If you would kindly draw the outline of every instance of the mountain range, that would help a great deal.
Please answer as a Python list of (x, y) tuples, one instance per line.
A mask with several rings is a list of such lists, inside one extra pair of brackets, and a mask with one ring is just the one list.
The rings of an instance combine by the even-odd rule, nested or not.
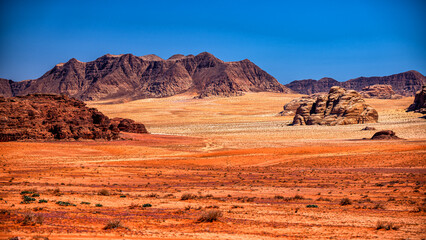
[(130, 54), (114, 55), (108, 54), (89, 62), (82, 62), (73, 58), (65, 63), (58, 64), (38, 79), (16, 82), (5, 79), (0, 79), (0, 95), (8, 97), (37, 93), (64, 94), (82, 100), (100, 100), (120, 98), (135, 99), (147, 98), (166, 97), (186, 92), (196, 93), (200, 98), (214, 95), (225, 96), (232, 96), (239, 95), (243, 92), (257, 92), (262, 91), (292, 93), (290, 89), (279, 83), (276, 79), (247, 59), (234, 62), (225, 62), (206, 52), (195, 55), (174, 55), (166, 60), (154, 55), (149, 55), (140, 57)]
[(421, 90), (422, 86), (426, 84), (426, 78), (419, 72), (412, 70), (406, 72), (380, 77), (361, 77), (349, 80), (344, 82), (340, 82), (332, 78), (322, 78), (318, 80), (309, 79), (293, 81), (294, 82), (284, 85), (296, 92), (303, 94), (308, 94), (308, 95), (320, 92), (328, 92), (331, 87), (338, 86), (358, 91), (362, 91), (363, 87), (379, 84), (391, 85), (394, 92), (404, 96), (414, 96), (417, 91)]

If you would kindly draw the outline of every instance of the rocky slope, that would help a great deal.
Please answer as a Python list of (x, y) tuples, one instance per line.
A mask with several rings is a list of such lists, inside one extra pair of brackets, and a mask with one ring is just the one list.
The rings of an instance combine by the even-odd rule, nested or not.
[(25, 96), (6, 98), (0, 96), (0, 141), (9, 141), (33, 139), (36, 140), (48, 140), (63, 139), (67, 140), (92, 139), (100, 139), (111, 140), (118, 139), (120, 130), (132, 132), (147, 133), (143, 124), (137, 124), (133, 121), (128, 119), (116, 119), (112, 121), (96, 109), (86, 107), (84, 102), (62, 95), (35, 94)]
[(378, 115), (377, 111), (365, 103), (358, 92), (351, 90), (347, 90), (340, 87), (336, 86), (331, 88), (328, 94), (310, 98), (310, 101), (306, 101), (300, 105), (293, 120), (293, 125), (343, 125), (352, 124), (373, 123), (378, 121)]
[(421, 86), (426, 84), (426, 77), (420, 73), (413, 70), (405, 72), (382, 77), (361, 77), (353, 79), (343, 82), (339, 82), (333, 79), (329, 78), (324, 78), (320, 80), (313, 80), (311, 79), (294, 81), (290, 83), (285, 85), (289, 88), (299, 93), (304, 94), (310, 94), (314, 93), (327, 91), (332, 86), (340, 86), (348, 89), (352, 89), (357, 91), (361, 91), (365, 87), (378, 84), (384, 84), (392, 86), (393, 91), (397, 94), (404, 96), (413, 96), (415, 92), (421, 89)]
[(43, 93), (64, 94), (82, 100), (100, 100), (118, 98), (124, 98), (133, 99), (170, 96), (188, 91), (195, 92), (201, 97), (214, 95), (227, 96), (233, 96), (250, 91), (293, 92), (281, 84), (273, 77), (248, 60), (244, 60), (236, 62), (224, 62), (209, 53), (205, 52), (194, 56), (175, 55), (166, 60), (154, 55), (150, 55), (139, 57), (131, 54), (117, 55), (108, 54), (90, 62), (81, 62), (73, 58), (66, 63), (57, 65), (38, 79), (18, 82), (9, 82), (9, 89), (5, 81), (0, 82), (0, 94), (4, 96), (12, 95), (16, 96), (34, 93)]
[(360, 93), (363, 98), (368, 98), (387, 99), (398, 99), (402, 98), (402, 96), (394, 92), (391, 85), (379, 84), (375, 84), (377, 85), (373, 85), (364, 87)]
[(422, 86), (422, 89), (416, 93), (415, 98), (413, 104), (412, 104), (408, 107), (407, 111), (414, 111), (426, 114), (426, 86)]

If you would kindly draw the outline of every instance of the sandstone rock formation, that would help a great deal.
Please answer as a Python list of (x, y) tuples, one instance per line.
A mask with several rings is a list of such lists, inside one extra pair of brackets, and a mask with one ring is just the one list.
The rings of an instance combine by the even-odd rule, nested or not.
[(195, 92), (202, 97), (214, 95), (227, 96), (239, 95), (243, 92), (258, 91), (282, 92), (286, 93), (293, 92), (281, 84), (273, 77), (248, 60), (244, 60), (236, 62), (224, 62), (211, 54), (205, 52), (194, 56), (175, 55), (166, 60), (154, 55), (149, 55), (140, 57), (130, 54), (114, 55), (108, 54), (90, 62), (82, 62), (73, 58), (66, 63), (59, 64), (36, 80), (29, 80), (18, 82), (10, 82), (0, 81), (0, 95), (9, 96), (11, 91), (13, 96), (17, 96), (35, 93), (43, 93), (64, 94), (82, 100), (101, 100), (119, 98), (133, 99), (159, 97), (166, 97), (185, 92)]
[(293, 125), (313, 125), (317, 124), (322, 125), (343, 125), (352, 124), (373, 123), (378, 121), (378, 115), (377, 111), (365, 103), (365, 101), (361, 98), (360, 94), (353, 90), (347, 90), (337, 86), (333, 86), (327, 95), (321, 95), (316, 98), (312, 98), (304, 103), (300, 105), (293, 120)]
[(418, 91), (415, 96), (414, 103), (409, 106), (407, 110), (408, 111), (414, 111), (419, 112), (423, 114), (426, 114), (426, 85), (424, 86), (422, 86), (422, 90)]
[(134, 133), (148, 133), (148, 132), (145, 127), (144, 124), (138, 123), (131, 119), (116, 118), (112, 118), (114, 119), (111, 119), (112, 123), (112, 125), (115, 125), (120, 131)]
[(284, 116), (294, 116), (299, 106), (305, 103), (309, 102), (313, 100), (315, 101), (319, 95), (320, 96), (325, 94), (327, 93), (317, 93), (309, 96), (303, 96), (299, 98), (296, 98), (292, 100), (288, 103), (283, 106), (283, 111), (280, 112), (279, 115)]
[(396, 133), (391, 130), (384, 130), (382, 131), (376, 132), (372, 137), (371, 139), (374, 140), (384, 140), (401, 139), (394, 134)]
[(398, 99), (402, 98), (402, 96), (394, 92), (391, 85), (379, 84), (375, 84), (377, 85), (373, 85), (364, 87), (360, 93), (363, 98), (368, 98), (387, 99)]
[(395, 74), (389, 76), (379, 77), (361, 77), (353, 79), (343, 82), (339, 82), (333, 79), (329, 78), (323, 78), (317, 81), (311, 79), (294, 81), (290, 83), (285, 85), (287, 87), (299, 93), (308, 95), (314, 93), (327, 91), (332, 86), (340, 86), (349, 89), (353, 89), (357, 91), (361, 91), (365, 87), (378, 84), (384, 84), (392, 86), (393, 91), (397, 94), (404, 96), (413, 96), (416, 92), (416, 91), (420, 90), (422, 85), (426, 85), (426, 77), (416, 71), (412, 70), (406, 72)]
[(0, 141), (9, 141), (33, 139), (37, 140), (48, 140), (63, 139), (67, 140), (90, 139), (102, 139), (111, 140), (118, 139), (121, 125), (125, 122), (125, 130), (135, 130), (141, 133), (145, 128), (136, 123), (136, 126), (132, 120), (121, 119), (117, 124), (112, 121), (96, 109), (86, 107), (84, 102), (62, 95), (35, 94), (25, 96), (6, 98), (0, 96)]

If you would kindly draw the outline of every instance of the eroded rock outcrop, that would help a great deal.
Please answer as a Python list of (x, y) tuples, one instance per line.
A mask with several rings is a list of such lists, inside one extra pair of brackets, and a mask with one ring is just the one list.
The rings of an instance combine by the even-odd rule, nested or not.
[(426, 114), (426, 86), (422, 86), (422, 90), (418, 91), (415, 96), (414, 102), (408, 107), (407, 111), (414, 111), (419, 112), (423, 114)]
[(402, 96), (394, 92), (391, 85), (381, 84), (375, 84), (377, 85), (373, 85), (364, 87), (360, 93), (363, 98), (368, 98), (387, 99), (398, 99), (402, 98)]
[(305, 103), (309, 102), (313, 100), (316, 100), (318, 96), (324, 95), (326, 93), (318, 93), (308, 96), (303, 96), (292, 100), (288, 103), (283, 106), (283, 111), (280, 112), (279, 115), (284, 116), (294, 116), (299, 106)]
[[(60, 140), (99, 139), (112, 140), (119, 139), (120, 125), (125, 119), (121, 120), (118, 124), (113, 122), (106, 116), (94, 108), (88, 108), (84, 102), (62, 95), (38, 94), (24, 96), (7, 98), (0, 97), (0, 141), (33, 140)], [(131, 123), (126, 129), (142, 129), (140, 125), (132, 126), (136, 124), (131, 120), (126, 120)]]
[(321, 95), (315, 98), (311, 98), (304, 103), (300, 105), (293, 120), (293, 125), (344, 125), (351, 124), (374, 123), (378, 121), (378, 114), (376, 110), (368, 105), (361, 97), (359, 93), (353, 90), (347, 90), (337, 86), (332, 87), (327, 95)]

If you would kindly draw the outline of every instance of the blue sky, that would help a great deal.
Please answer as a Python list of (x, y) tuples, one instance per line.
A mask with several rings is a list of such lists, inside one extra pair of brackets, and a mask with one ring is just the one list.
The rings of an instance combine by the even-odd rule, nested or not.
[(283, 84), (299, 79), (330, 77), (342, 81), (361, 76), (381, 76), (411, 70), (417, 70), (426, 75), (426, 1), (416, 0), (300, 1), (201, 1), (151, 1), (41, 1), (2, 0), (0, 4), (0, 77), (15, 80), (36, 79), (59, 63), (74, 57), (82, 61), (91, 61), (107, 53), (115, 54), (130, 53), (138, 56), (154, 54), (166, 59), (174, 54), (196, 54), (206, 51), (225, 61), (249, 59), (272, 75)]

